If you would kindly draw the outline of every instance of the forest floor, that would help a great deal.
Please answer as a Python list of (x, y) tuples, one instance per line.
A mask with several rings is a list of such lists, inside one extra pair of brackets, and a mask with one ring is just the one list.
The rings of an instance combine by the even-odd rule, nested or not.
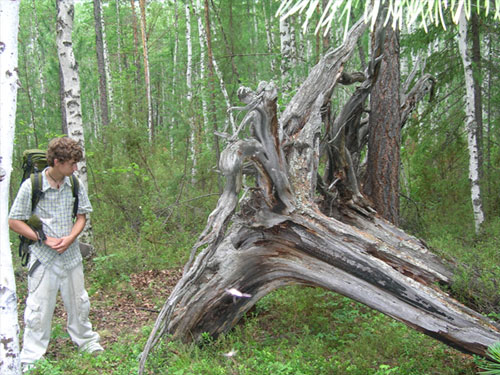
[[(293, 288), (274, 292), (275, 296), (264, 298), (249, 319), (244, 319), (236, 330), (213, 346), (204, 348), (176, 346), (168, 356), (168, 365), (172, 373), (187, 374), (296, 374), (373, 374), (472, 375), (478, 372), (472, 357), (453, 350), (349, 299), (315, 288)], [(138, 341), (145, 341), (162, 307), (183, 273), (181, 267), (158, 270), (148, 270), (127, 275), (117, 273), (113, 283), (101, 288), (90, 265), (86, 271), (86, 283), (91, 302), (90, 319), (94, 328), (101, 336), (101, 342), (106, 350), (105, 354), (97, 358), (79, 355), (66, 330), (66, 313), (60, 296), (55, 310), (50, 343), (45, 357), (48, 361), (35, 374), (77, 374), (115, 374), (119, 375), (136, 373), (137, 356), (143, 344), (138, 345)], [(26, 296), (26, 268), (17, 268), (16, 275), (17, 280), (20, 329), (24, 328), (23, 316)], [(160, 357), (156, 364), (155, 358), (150, 360), (153, 373), (164, 373), (163, 367), (167, 357)], [(229, 361), (222, 354), (234, 349), (238, 352), (238, 359)], [(292, 372), (278, 372), (284, 366), (288, 366)]]
[[(166, 270), (150, 270), (130, 275), (130, 280), (125, 280), (107, 291), (98, 290), (90, 294), (91, 309), (90, 314), (90, 320), (94, 328), (101, 336), (101, 343), (104, 348), (112, 346), (119, 338), (129, 334), (138, 334), (144, 326), (153, 324), (164, 303), (182, 275), (182, 268)], [(52, 359), (58, 359), (66, 353), (73, 345), (69, 336), (66, 332), (66, 313), (62, 300), (59, 294), (52, 324), (52, 332), (48, 350), (46, 356)], [(17, 276), (19, 321), (21, 332), (24, 328), (24, 321), (23, 317), (26, 297), (26, 278), (24, 269)]]

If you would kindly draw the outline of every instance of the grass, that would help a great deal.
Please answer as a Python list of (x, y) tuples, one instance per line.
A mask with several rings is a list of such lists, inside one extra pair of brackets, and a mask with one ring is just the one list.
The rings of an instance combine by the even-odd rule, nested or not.
[[(149, 356), (146, 373), (153, 374), (196, 375), (237, 374), (241, 375), (270, 374), (320, 375), (325, 374), (379, 375), (383, 374), (414, 375), (438, 374), (442, 375), (473, 374), (477, 371), (472, 357), (463, 355), (452, 349), (364, 306), (339, 295), (316, 288), (289, 287), (275, 292), (262, 299), (234, 330), (214, 341), (208, 338), (203, 345), (183, 344), (176, 342), (164, 342)], [(63, 359), (55, 360), (48, 358), (41, 362), (33, 374), (83, 374), (136, 374), (138, 359), (152, 326), (145, 326), (138, 334), (121, 337), (99, 357), (79, 354), (70, 347)], [(226, 353), (235, 353), (231, 357)]]

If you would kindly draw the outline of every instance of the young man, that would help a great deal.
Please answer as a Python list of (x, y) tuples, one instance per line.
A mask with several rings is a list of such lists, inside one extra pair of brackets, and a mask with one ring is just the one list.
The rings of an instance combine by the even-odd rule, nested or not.
[[(42, 195), (33, 213), (31, 209), (32, 186), (29, 178), (24, 181), (12, 206), (9, 216), (9, 227), (15, 232), (35, 241), (30, 247), (31, 253), (29, 265), (28, 290), (25, 313), (25, 326), (23, 348), (20, 355), (23, 372), (32, 367), (34, 362), (42, 358), (46, 351), (50, 339), (51, 322), (59, 289), (67, 312), (67, 330), (71, 338), (81, 351), (93, 353), (104, 351), (99, 342), (99, 335), (93, 330), (88, 317), (90, 305), (84, 282), (82, 259), (77, 238), (84, 228), (86, 221), (86, 214), (91, 212), (92, 208), (84, 187), (79, 183), (77, 218), (73, 221), (73, 206), (74, 200), (70, 177), (77, 168), (77, 163), (83, 156), (81, 147), (73, 140), (67, 137), (53, 139), (49, 144), (47, 154), (48, 167), (42, 173)], [(40, 219), (46, 239), (42, 241), (34, 230), (23, 221), (30, 218), (35, 213)]]

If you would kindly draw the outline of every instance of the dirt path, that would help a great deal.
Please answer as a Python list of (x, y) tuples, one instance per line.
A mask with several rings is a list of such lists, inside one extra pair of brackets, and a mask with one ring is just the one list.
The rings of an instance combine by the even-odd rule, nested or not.
[[(104, 347), (110, 347), (121, 336), (139, 333), (143, 327), (154, 322), (161, 308), (182, 274), (182, 269), (157, 270), (152, 270), (130, 275), (130, 281), (124, 281), (109, 291), (97, 291), (90, 298), (91, 304), (90, 319), (94, 328), (101, 336), (101, 342)], [(74, 349), (73, 345), (66, 331), (66, 314), (62, 301), (59, 295), (54, 314), (51, 339), (46, 356), (55, 359)], [(22, 331), (24, 327), (23, 317), (26, 294), (26, 281), (24, 270), (17, 274), (19, 323)]]

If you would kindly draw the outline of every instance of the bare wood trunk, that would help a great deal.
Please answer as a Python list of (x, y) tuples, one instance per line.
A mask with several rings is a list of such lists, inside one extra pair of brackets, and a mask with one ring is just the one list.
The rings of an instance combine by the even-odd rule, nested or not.
[[(316, 66), (278, 119), (277, 110), (277, 88), (262, 81), (256, 91), (241, 87), (237, 94), (248, 112), (237, 131), (250, 126), (251, 139), (237, 139), (238, 133), (228, 140), (228, 145), (221, 155), (219, 169), (226, 179), (226, 185), (218, 203), (193, 249), (183, 275), (162, 309), (141, 357), (139, 374), (143, 373), (147, 356), (151, 349), (164, 335), (185, 341), (198, 340), (206, 332), (214, 336), (227, 332), (261, 298), (273, 290), (286, 285), (295, 284), (324, 287), (365, 304), (426, 334), (467, 352), (484, 355), (487, 347), (500, 339), (500, 330), (491, 321), (461, 304), (439, 289), (438, 285), (450, 283), (452, 267), (438, 258), (420, 241), (377, 215), (361, 196), (357, 199), (343, 197), (337, 185), (348, 185), (344, 179), (326, 188), (317, 189), (321, 129), (325, 105), (329, 105), (332, 89), (341, 82), (344, 66), (367, 26), (361, 21), (353, 26), (343, 46), (327, 53)], [(346, 129), (344, 146), (350, 156), (360, 145), (350, 140), (350, 134), (359, 130), (362, 122), (358, 114), (376, 76), (380, 59), (375, 55), (363, 83), (350, 100), (342, 120), (335, 125)], [(241, 199), (243, 164), (251, 160), (256, 183)]]

